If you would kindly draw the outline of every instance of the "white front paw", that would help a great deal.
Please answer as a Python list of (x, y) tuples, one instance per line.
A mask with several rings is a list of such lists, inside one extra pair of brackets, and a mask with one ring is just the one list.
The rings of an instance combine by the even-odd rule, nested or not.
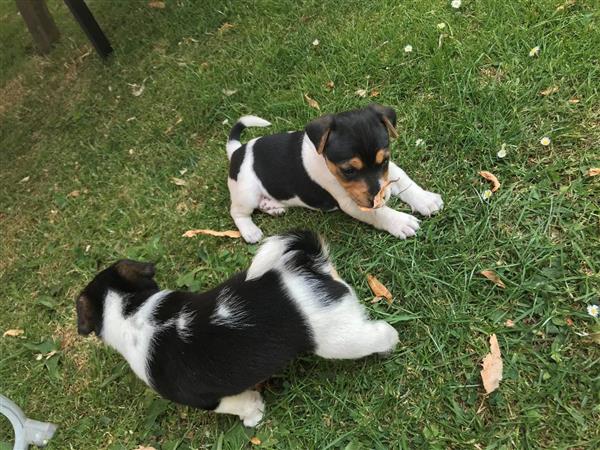
[(424, 216), (430, 216), (440, 211), (443, 207), (443, 202), (442, 197), (438, 194), (420, 189), (422, 188), (413, 187), (401, 195), (401, 200), (407, 203), (411, 207), (413, 212), (415, 211)]
[(387, 231), (398, 238), (403, 239), (414, 236), (416, 232), (420, 227), (418, 219), (412, 215), (396, 211), (395, 210), (391, 221), (386, 228)]
[(253, 391), (249, 391), (247, 409), (246, 413), (240, 417), (243, 421), (244, 426), (249, 427), (256, 427), (263, 417), (264, 413), (265, 406), (262, 397), (259, 392)]
[(238, 228), (243, 238), (247, 243), (251, 244), (259, 242), (263, 236), (262, 232), (256, 225), (253, 224)]

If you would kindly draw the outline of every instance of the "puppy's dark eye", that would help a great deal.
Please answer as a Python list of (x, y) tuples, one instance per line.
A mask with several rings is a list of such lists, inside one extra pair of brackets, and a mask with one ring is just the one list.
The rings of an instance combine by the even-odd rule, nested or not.
[(351, 176), (357, 173), (357, 169), (354, 169), (356, 168), (349, 166), (351, 167), (347, 167), (341, 168), (341, 172), (346, 176)]

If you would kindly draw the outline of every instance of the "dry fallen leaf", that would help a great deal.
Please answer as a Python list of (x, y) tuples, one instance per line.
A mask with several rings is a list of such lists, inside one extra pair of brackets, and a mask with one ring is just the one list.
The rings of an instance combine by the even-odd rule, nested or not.
[(157, 450), (154, 447), (148, 446), (139, 445), (135, 450)]
[(375, 296), (372, 303), (379, 301), (380, 298), (385, 298), (388, 303), (391, 304), (393, 299), (392, 295), (388, 289), (374, 276), (368, 273), (367, 279), (369, 286)]
[(588, 176), (591, 177), (595, 176), (600, 175), (600, 168), (590, 168), (588, 171)]
[(174, 177), (172, 177), (172, 181), (175, 185), (180, 186), (184, 186), (188, 183), (186, 181), (180, 178)]
[(568, 100), (568, 103), (571, 104), (576, 104), (580, 102), (580, 99), (576, 98), (572, 98)]
[(378, 90), (374, 89), (370, 91), (370, 97), (377, 97), (381, 94), (380, 93)]
[(510, 319), (507, 319), (505, 322), (505, 326), (511, 328), (513, 328), (515, 325), (514, 321)]
[(367, 93), (368, 92), (364, 89), (359, 89), (355, 91), (355, 94), (362, 98), (366, 97)]
[(556, 12), (562, 11), (563, 10), (576, 4), (576, 0), (568, 0), (563, 4), (561, 5), (556, 8)]
[(568, 316), (565, 320), (567, 326), (570, 327), (574, 326), (574, 321), (569, 317)]
[(496, 273), (492, 270), (484, 270), (479, 273), (491, 281), (497, 286), (501, 288), (505, 288), (506, 286), (505, 285)]
[(80, 191), (78, 190), (74, 190), (67, 194), (67, 198), (68, 197), (72, 198), (77, 197), (80, 195)]
[(155, 9), (163, 9), (166, 7), (165, 2), (161, 1), (151, 1), (148, 3), (148, 7)]
[(311, 98), (305, 93), (304, 96), (307, 102), (310, 107), (316, 109), (320, 111), (320, 107), (318, 103), (318, 102)]
[(142, 85), (140, 85), (133, 83), (132, 85), (130, 82), (129, 86), (131, 87), (131, 91), (132, 95), (136, 97), (141, 96), (145, 89), (145, 86), (143, 82)]
[(236, 89), (222, 89), (222, 93), (226, 96), (231, 96), (238, 92)]
[(29, 181), (30, 177), (31, 176), (27, 176), (23, 178), (18, 182), (21, 183), (25, 183)]
[(193, 237), (199, 234), (204, 235), (208, 235), (212, 236), (221, 237), (240, 238), (241, 236), (240, 232), (236, 230), (218, 231), (207, 229), (192, 229), (194, 230), (189, 230), (184, 233), (181, 237)]
[(227, 22), (225, 22), (218, 28), (218, 32), (221, 33), (223, 33), (235, 27), (235, 25)]
[(490, 352), (484, 358), (482, 364), (483, 368), (480, 373), (482, 378), (484, 389), (488, 394), (497, 389), (502, 378), (503, 363), (502, 361), (501, 354), (497, 338), (495, 334), (490, 335)]
[(24, 330), (20, 329), (9, 329), (3, 333), (3, 337), (17, 337), (23, 334), (24, 334)]
[(261, 444), (263, 442), (257, 437), (255, 436), (250, 439), (250, 443), (257, 446)]
[(495, 192), (501, 187), (500, 183), (495, 175), (488, 171), (480, 171), (479, 174), (481, 176), (492, 183), (493, 187), (492, 185), (491, 192)]
[(326, 86), (326, 88), (330, 90), (334, 89), (335, 85), (333, 81), (332, 82), (331, 80), (327, 82), (325, 86)]
[(385, 201), (385, 194), (387, 187), (393, 183), (399, 180), (395, 179), (393, 180), (389, 180), (381, 187), (379, 191), (376, 195), (374, 199), (374, 204), (372, 208), (369, 208), (360, 206), (359, 209), (366, 211), (371, 211), (375, 209), (379, 208), (383, 206)]
[(542, 91), (541, 90), (540, 95), (545, 96), (547, 96), (555, 93), (559, 91), (559, 87), (557, 86), (552, 86)]

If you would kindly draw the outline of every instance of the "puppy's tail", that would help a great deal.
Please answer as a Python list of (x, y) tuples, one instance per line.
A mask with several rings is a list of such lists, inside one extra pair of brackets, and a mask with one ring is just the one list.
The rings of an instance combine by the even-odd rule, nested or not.
[(256, 116), (248, 115), (240, 118), (232, 128), (229, 135), (229, 139), (226, 146), (227, 154), (228, 158), (231, 159), (231, 156), (235, 150), (239, 148), (242, 145), (240, 141), (241, 134), (245, 128), (250, 127), (266, 127), (272, 124), (263, 119)]
[(327, 246), (318, 234), (308, 230), (298, 230), (270, 237), (261, 245), (252, 261), (251, 265), (247, 272), (246, 280), (259, 278), (271, 269), (279, 268), (289, 271), (307, 271), (315, 273), (331, 273), (332, 267), (329, 261), (329, 256)]

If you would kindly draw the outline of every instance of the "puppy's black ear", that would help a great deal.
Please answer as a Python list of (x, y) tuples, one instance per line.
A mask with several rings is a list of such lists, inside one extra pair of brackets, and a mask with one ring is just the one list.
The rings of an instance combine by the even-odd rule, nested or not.
[(396, 114), (393, 108), (387, 107), (377, 104), (372, 104), (368, 107), (371, 109), (378, 115), (388, 130), (389, 135), (394, 138), (399, 137), (396, 128)]
[(78, 327), (78, 333), (82, 335), (88, 335), (95, 330), (96, 324), (94, 313), (94, 308), (90, 299), (84, 295), (81, 295), (76, 302), (77, 321)]
[(139, 281), (141, 278), (152, 279), (155, 274), (155, 268), (154, 264), (150, 263), (139, 262), (131, 260), (122, 260), (115, 263), (115, 268), (120, 276), (131, 282)]
[(332, 115), (327, 115), (314, 120), (305, 126), (306, 133), (316, 148), (318, 153), (322, 154), (326, 146), (329, 135), (336, 125)]

